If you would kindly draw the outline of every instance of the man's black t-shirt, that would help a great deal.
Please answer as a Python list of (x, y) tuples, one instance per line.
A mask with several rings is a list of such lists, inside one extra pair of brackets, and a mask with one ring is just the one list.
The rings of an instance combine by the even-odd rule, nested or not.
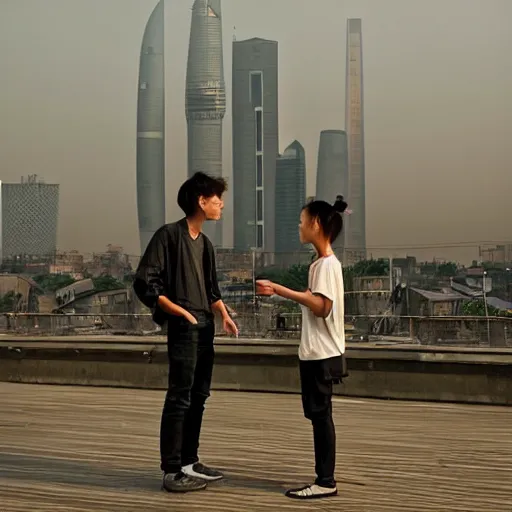
[(211, 314), (211, 305), (221, 299), (216, 274), (214, 249), (212, 244), (205, 235), (201, 234), (194, 240), (190, 235), (186, 218), (178, 222), (166, 225), (159, 229), (152, 238), (140, 262), (136, 272), (134, 283), (134, 291), (143, 304), (154, 310), (153, 318), (155, 322), (162, 325), (167, 318), (166, 314), (158, 308), (158, 297), (163, 295), (190, 312)]
[(184, 248), (189, 257), (184, 259), (184, 264), (181, 270), (181, 279), (183, 283), (187, 298), (183, 297), (188, 303), (188, 309), (192, 312), (211, 312), (211, 308), (208, 299), (205, 286), (204, 259), (205, 243), (205, 237), (202, 233), (194, 240), (188, 232), (184, 235)]

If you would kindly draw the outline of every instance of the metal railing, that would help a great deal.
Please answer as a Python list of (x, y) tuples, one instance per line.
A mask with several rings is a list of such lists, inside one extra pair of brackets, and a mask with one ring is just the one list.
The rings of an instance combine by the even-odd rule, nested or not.
[(369, 316), (346, 316), (346, 323), (354, 325), (353, 338), (374, 339), (381, 340), (407, 338), (409, 342), (423, 345), (442, 346), (512, 348), (512, 318), (504, 317), (458, 316), (408, 316), (373, 315)]
[(150, 314), (70, 314), (32, 313), (5, 313), (0, 316), (0, 332), (5, 333), (51, 336), (107, 333), (111, 334), (144, 334), (157, 331)]
[[(410, 343), (439, 346), (512, 347), (512, 318), (496, 317), (469, 317), (461, 316), (447, 317), (439, 316), (423, 317), (380, 315), (346, 315), (345, 320), (347, 340), (357, 342), (372, 342)], [(52, 336), (141, 335), (164, 334), (165, 330), (158, 329), (153, 322), (150, 314), (75, 314), (69, 315), (53, 314), (7, 313), (0, 315), (0, 333), (5, 334), (38, 336), (45, 337)], [(269, 310), (241, 313), (234, 318), (239, 327), (241, 337), (252, 338), (300, 338), (301, 324), (301, 315), (297, 313), (279, 313)], [(217, 334), (222, 336), (222, 327), (219, 320), (216, 327)]]

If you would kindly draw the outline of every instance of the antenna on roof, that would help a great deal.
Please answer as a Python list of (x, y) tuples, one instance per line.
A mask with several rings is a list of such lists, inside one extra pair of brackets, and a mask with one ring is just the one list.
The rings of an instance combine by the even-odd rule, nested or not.
[(233, 29), (233, 42), (236, 42), (237, 38), (236, 40), (236, 26), (234, 26)]

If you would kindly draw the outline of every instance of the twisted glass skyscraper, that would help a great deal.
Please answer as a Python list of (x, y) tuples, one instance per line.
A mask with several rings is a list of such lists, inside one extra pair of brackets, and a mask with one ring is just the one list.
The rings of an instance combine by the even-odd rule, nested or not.
[[(186, 81), (186, 114), (188, 129), (188, 172), (190, 176), (199, 171), (205, 172), (213, 176), (222, 176), (222, 124), (226, 109), (226, 99), (223, 62), (221, 0), (195, 0), (192, 9), (192, 15)], [(222, 225), (218, 222), (205, 224), (205, 232), (215, 246), (222, 246)]]
[(137, 121), (137, 200), (141, 253), (143, 253), (155, 231), (165, 223), (165, 142), (164, 137), (165, 127), (164, 78), (164, 1), (160, 0), (151, 15), (145, 29), (140, 56)]

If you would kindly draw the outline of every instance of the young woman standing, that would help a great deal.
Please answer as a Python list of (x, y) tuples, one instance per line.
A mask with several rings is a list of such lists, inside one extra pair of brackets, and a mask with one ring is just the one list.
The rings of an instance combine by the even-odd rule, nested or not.
[(312, 422), (314, 441), (316, 479), (314, 483), (301, 488), (287, 490), (286, 496), (297, 499), (308, 499), (329, 497), (338, 494), (334, 476), (336, 447), (335, 429), (332, 417), (332, 400), (333, 384), (340, 382), (343, 376), (343, 355), (345, 351), (344, 312), (344, 290), (341, 264), (333, 252), (332, 245), (341, 232), (343, 226), (342, 215), (348, 205), (343, 201), (337, 201), (334, 206), (324, 201), (313, 201), (304, 207), (301, 213), (299, 229), (301, 242), (305, 244), (312, 243), (318, 256), (309, 268), (308, 289), (304, 292), (298, 292), (267, 280), (257, 280), (257, 294), (270, 296), (275, 294), (299, 303), (302, 310), (302, 330), (299, 351), (302, 400), (305, 417)]

